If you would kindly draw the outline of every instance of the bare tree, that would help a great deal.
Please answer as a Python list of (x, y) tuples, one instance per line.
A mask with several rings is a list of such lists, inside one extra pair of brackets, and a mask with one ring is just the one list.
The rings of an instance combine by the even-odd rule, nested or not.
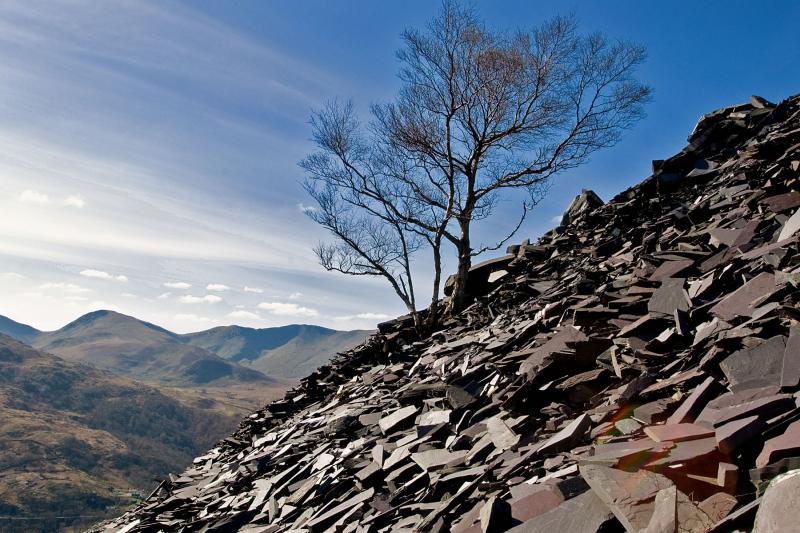
[[(331, 186), (331, 194), (357, 190), (382, 206), (383, 223), (396, 223), (397, 231), (416, 236), (415, 245), (431, 245), (436, 267), (440, 268), (443, 240), (455, 247), (458, 265), (450, 308), (457, 311), (468, 302), (466, 283), (473, 256), (503, 244), (520, 227), (530, 207), (542, 194), (551, 177), (585, 162), (594, 151), (616, 144), (622, 133), (643, 116), (643, 106), (649, 99), (652, 91), (632, 76), (645, 58), (643, 47), (623, 41), (612, 41), (600, 34), (580, 35), (573, 17), (557, 17), (530, 31), (500, 32), (487, 29), (472, 10), (447, 0), (425, 30), (407, 30), (403, 35), (404, 46), (398, 53), (402, 86), (395, 102), (372, 106), (372, 123), (361, 132), (349, 106), (339, 107), (346, 111), (337, 115), (336, 134), (320, 135), (320, 113), (315, 114), (315, 139), (328, 159), (337, 161), (325, 170), (318, 167), (313, 179)], [(473, 249), (472, 224), (491, 215), (502, 193), (523, 190), (527, 195), (517, 227), (498, 243)], [(432, 300), (435, 308), (439, 299), (440, 272), (436, 272)], [(348, 187), (342, 187), (341, 170), (348, 174)]]

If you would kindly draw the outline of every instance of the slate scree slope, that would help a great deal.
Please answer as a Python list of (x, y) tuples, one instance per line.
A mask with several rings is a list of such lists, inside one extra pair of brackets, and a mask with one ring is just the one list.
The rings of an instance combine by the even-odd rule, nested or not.
[(680, 154), (653, 164), (654, 174), (604, 205), (588, 191), (574, 201), (562, 225), (535, 243), (509, 247), (509, 255), (474, 267), (471, 276), (476, 301), (427, 340), (417, 341), (407, 318), (381, 324), (379, 334), (309, 376), (283, 399), (246, 418), (236, 433), (216, 445), (180, 475), (170, 475), (134, 510), (94, 531), (392, 532), (413, 531), (495, 532), (686, 531), (795, 531), (800, 478), (791, 471), (800, 467), (800, 308), (800, 253), (800, 95), (774, 105), (759, 98), (703, 116)]

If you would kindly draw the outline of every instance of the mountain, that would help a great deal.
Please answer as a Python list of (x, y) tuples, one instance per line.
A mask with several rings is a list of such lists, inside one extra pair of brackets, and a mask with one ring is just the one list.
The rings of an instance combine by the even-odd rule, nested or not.
[(406, 318), (383, 323), (373, 338), (317, 370), (279, 400), (247, 417), (232, 436), (195, 460), (194, 464), (120, 519), (94, 527), (94, 532), (147, 531), (350, 532), (659, 532), (798, 531), (796, 507), (800, 485), (800, 94), (776, 105), (759, 98), (702, 116), (682, 151), (668, 159), (653, 161), (653, 174), (605, 203), (587, 190), (572, 205), (562, 224), (533, 243), (510, 246), (507, 255), (475, 266), (469, 273), (474, 300), (463, 312), (446, 316), (435, 334), (421, 338)]
[(0, 332), (69, 360), (83, 362), (134, 379), (171, 386), (224, 386), (237, 383), (252, 384), (260, 383), (275, 384), (269, 380), (295, 379), (307, 375), (337, 353), (351, 348), (368, 337), (373, 332), (365, 330), (339, 331), (312, 325), (289, 325), (280, 327), (256, 329), (238, 326), (225, 326), (188, 334), (177, 334), (156, 325), (112, 311), (94, 311), (53, 332), (43, 332), (0, 315)]
[(112, 311), (97, 311), (85, 315), (56, 331), (41, 333), (33, 339), (32, 344), (37, 348), (50, 352), (70, 361), (85, 363), (126, 377), (151, 383), (174, 386), (222, 386), (239, 383), (259, 383), (265, 385), (274, 385), (276, 381), (257, 371), (224, 359), (202, 348), (183, 343), (178, 335), (158, 326)]
[(13, 338), (29, 344), (37, 338), (42, 332), (28, 325), (22, 324), (4, 316), (0, 315), (0, 334), (4, 334)]
[(373, 332), (364, 330), (340, 331), (312, 325), (289, 325), (283, 327), (256, 329), (237, 326), (226, 326), (181, 336), (182, 340), (191, 345), (200, 347), (228, 360), (242, 364), (271, 376), (287, 378), (299, 378), (307, 375), (320, 366), (327, 363), (333, 355), (351, 348), (366, 339)]
[[(18, 520), (0, 520), (1, 531), (51, 531), (78, 522), (94, 521), (121, 506), (127, 506), (139, 495), (146, 495), (153, 487), (153, 478), (188, 465), (192, 458), (235, 427), (238, 417), (186, 406), (153, 388), (86, 365), (68, 361), (42, 352), (4, 335), (0, 335), (0, 515)], [(55, 519), (61, 517), (88, 517)]]

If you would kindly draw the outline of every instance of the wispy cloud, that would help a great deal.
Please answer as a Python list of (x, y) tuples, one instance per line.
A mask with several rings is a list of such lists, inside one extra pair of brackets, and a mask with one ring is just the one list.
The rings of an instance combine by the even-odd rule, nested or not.
[(138, 295), (131, 293), (122, 293), (121, 296), (125, 298), (132, 299), (138, 299), (139, 297)]
[[(246, 294), (264, 294), (247, 306), (264, 299), (269, 307), (258, 312), (266, 325), (282, 325), (292, 317), (316, 317), (316, 322), (332, 324), (331, 316), (357, 313), (362, 298), (390, 300), (390, 291), (374, 291), (374, 285), (341, 278), (334, 280), (320, 269), (311, 250), (321, 233), (302, 213), (312, 208), (295, 179), (273, 179), (264, 187), (265, 167), (275, 176), (297, 176), (296, 162), (309, 150), (307, 112), (334, 91), (348, 92), (356, 84), (325, 64), (309, 64), (297, 51), (241, 31), (185, 3), (132, 2), (106, 3), (66, 0), (47, 3), (12, 0), (0, 3), (0, 188), (0, 259), (5, 269), (25, 273), (26, 279), (5, 283), (0, 311), (22, 309), (22, 316), (41, 326), (61, 325), (90, 306), (77, 303), (63, 304), (65, 294), (91, 290), (67, 283), (81, 278), (92, 289), (91, 300), (113, 302), (134, 308), (136, 315), (171, 328), (187, 304), (197, 304), (198, 318), (220, 324), (229, 322), (228, 312), (247, 299), (239, 290), (223, 293), (206, 286), (206, 280), (240, 280)], [(281, 304), (298, 286), (314, 305)], [(122, 300), (120, 286), (137, 293), (140, 284), (153, 292), (142, 292), (138, 301)], [(95, 274), (71, 279), (64, 272), (80, 272), (84, 267)], [(35, 289), (47, 281), (63, 282), (60, 288)], [(44, 295), (42, 301), (27, 297), (36, 289)], [(184, 330), (191, 319), (183, 317)]]
[(123, 275), (114, 275), (104, 271), (93, 269), (83, 269), (79, 274), (84, 277), (105, 280), (112, 280), (122, 282), (127, 282), (128, 280), (127, 276)]
[(341, 321), (351, 321), (356, 319), (365, 320), (372, 320), (376, 321), (385, 320), (392, 318), (390, 315), (378, 313), (371, 313), (363, 313), (352, 315), (346, 315), (338, 316), (334, 317), (334, 320)]
[(240, 310), (230, 312), (227, 316), (230, 318), (240, 320), (260, 320), (261, 318), (259, 314), (248, 311)]
[(80, 286), (76, 284), (71, 283), (57, 282), (49, 282), (43, 284), (39, 286), (39, 289), (44, 290), (59, 290), (70, 293), (86, 293), (93, 292), (92, 289)]
[(207, 285), (206, 290), (214, 292), (222, 292), (227, 291), (231, 288), (230, 287), (226, 285), (217, 283), (211, 283)]
[[(51, 203), (51, 199), (48, 194), (37, 191), (38, 190), (27, 189), (20, 194), (17, 198), (19, 202), (27, 204), (34, 204), (45, 205)], [(85, 207), (86, 203), (85, 199), (79, 195), (69, 195), (59, 202), (60, 204), (67, 207), (81, 208)]]
[(7, 280), (20, 280), (24, 278), (25, 277), (20, 274), (15, 272), (3, 272), (5, 273), (0, 273), (0, 279)]
[(174, 289), (183, 290), (191, 288), (192, 286), (191, 284), (184, 282), (166, 282), (162, 285), (167, 288)]
[(257, 305), (259, 309), (264, 310), (274, 315), (284, 316), (305, 317), (315, 317), (319, 316), (319, 312), (315, 309), (301, 306), (293, 303), (271, 302), (263, 302)]
[(304, 296), (302, 292), (294, 292), (289, 295), (289, 299), (294, 300), (296, 300), (301, 298)]
[(213, 304), (221, 302), (222, 298), (218, 296), (214, 295), (207, 295), (200, 297), (195, 296), (191, 295), (184, 295), (179, 298), (179, 302), (187, 304)]

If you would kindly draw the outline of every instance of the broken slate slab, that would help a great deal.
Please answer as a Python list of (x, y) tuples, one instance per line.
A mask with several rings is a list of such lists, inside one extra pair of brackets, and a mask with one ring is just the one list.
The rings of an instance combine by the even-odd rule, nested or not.
[(510, 429), (504, 421), (496, 417), (492, 417), (486, 421), (487, 431), (489, 432), (489, 436), (496, 448), (500, 450), (506, 450), (516, 445), (520, 441), (520, 436)]
[[(517, 521), (524, 522), (538, 516), (548, 512), (557, 507), (564, 501), (564, 497), (559, 490), (552, 485), (546, 484), (532, 484), (522, 483), (521, 485), (527, 489), (529, 489), (527, 493), (510, 501), (512, 518)], [(515, 489), (512, 486), (512, 495)]]
[(691, 393), (671, 416), (667, 420), (667, 424), (675, 424), (689, 422), (693, 422), (702, 410), (715, 394), (717, 386), (718, 386), (714, 378), (709, 376), (698, 386)]
[(794, 388), (800, 385), (800, 324), (792, 327), (787, 341), (782, 363), (781, 374), (781, 388)]
[(773, 438), (767, 441), (758, 457), (756, 459), (756, 467), (762, 468), (780, 459), (787, 457), (800, 455), (800, 420), (789, 425), (782, 435)]
[(583, 414), (571, 422), (565, 427), (546, 441), (537, 449), (537, 453), (541, 455), (555, 453), (571, 449), (581, 442), (591, 428), (591, 419), (588, 414)]
[(663, 281), (661, 285), (653, 294), (648, 302), (648, 311), (654, 315), (666, 315), (672, 317), (676, 311), (687, 311), (690, 306), (690, 301), (684, 287), (685, 280), (681, 278), (671, 278)]
[(493, 495), (482, 507), (479, 514), (480, 522), (480, 526), (482, 533), (501, 533), (507, 530), (511, 525), (511, 508), (508, 502)]
[(429, 471), (447, 465), (447, 464), (464, 458), (467, 454), (468, 450), (461, 450), (451, 451), (444, 449), (434, 449), (410, 454), (412, 460), (424, 470)]
[(743, 390), (780, 384), (784, 357), (786, 350), (786, 339), (782, 336), (775, 336), (758, 345), (740, 350), (735, 352), (720, 362), (720, 367), (728, 379), (731, 391)]
[(408, 421), (415, 416), (418, 410), (415, 406), (409, 406), (397, 410), (387, 416), (380, 419), (378, 423), (381, 431), (385, 434), (394, 428)]
[(720, 451), (727, 454), (734, 452), (738, 447), (759, 435), (766, 425), (757, 415), (733, 421), (716, 428), (715, 435)]
[(797, 511), (800, 506), (800, 470), (793, 470), (777, 477), (772, 481), (765, 492), (755, 518), (755, 522), (752, 531), (754, 533), (774, 533), (796, 531), (798, 526)]
[(711, 313), (725, 321), (731, 321), (738, 317), (751, 317), (754, 309), (751, 305), (754, 301), (772, 292), (775, 288), (775, 278), (774, 274), (767, 272), (763, 272), (747, 282), (735, 291), (724, 298), (711, 308)]
[(572, 532), (592, 532), (599, 531), (602, 525), (609, 521), (613, 516), (611, 512), (601, 499), (593, 491), (589, 490), (573, 498), (565, 501), (554, 509), (530, 519), (517, 526), (510, 529), (507, 533), (541, 533)]
[(649, 426), (644, 428), (644, 432), (652, 439), (657, 442), (677, 442), (705, 438), (710, 437), (714, 435), (714, 430), (707, 427), (689, 423), (680, 423), (676, 424), (669, 424)]
[(659, 491), (672, 487), (673, 483), (667, 478), (657, 473), (641, 470), (634, 472), (629, 472), (600, 465), (586, 464), (580, 466), (580, 473), (592, 490), (609, 508), (627, 531), (638, 531), (647, 527), (653, 515), (655, 508), (655, 498)]

